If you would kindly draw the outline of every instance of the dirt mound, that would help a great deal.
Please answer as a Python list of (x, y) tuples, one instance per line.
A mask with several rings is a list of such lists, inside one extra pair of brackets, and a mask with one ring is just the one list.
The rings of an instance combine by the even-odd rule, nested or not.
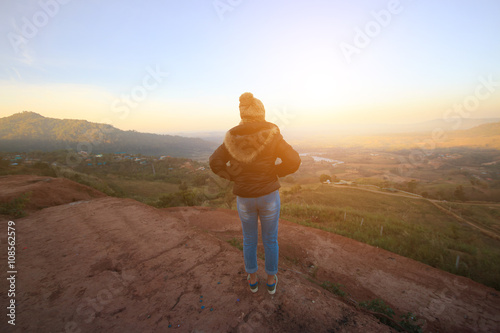
[[(500, 332), (500, 292), (464, 277), (454, 275), (382, 249), (377, 248), (351, 239), (317, 229), (302, 226), (280, 219), (279, 239), (280, 251), (280, 269), (293, 273), (304, 283), (313, 276), (316, 281), (328, 281), (342, 285), (341, 289), (348, 294), (342, 299), (349, 304), (380, 298), (400, 315), (410, 312), (425, 320), (424, 331), (483, 332)], [(220, 209), (214, 211), (208, 208), (170, 208), (170, 212), (222, 240), (242, 239), (240, 222), (236, 211)], [(263, 245), (259, 244), (258, 254), (264, 255)]]
[(82, 185), (64, 178), (57, 178), (26, 175), (15, 175), (13, 176), (4, 176), (0, 177), (0, 202), (8, 202), (26, 193), (29, 195), (29, 201), (26, 206), (26, 210), (35, 210), (43, 208), (55, 206), (68, 203), (107, 196), (106, 195), (88, 186)]
[[(268, 295), (264, 288), (254, 295), (247, 289), (241, 251), (166, 211), (158, 210), (132, 200), (101, 198), (90, 201), (47, 208), (16, 221), (18, 278), (16, 295), (17, 311), (16, 328), (9, 331), (30, 332), (165, 332), (169, 327), (180, 328), (180, 332), (271, 332), (276, 331), (299, 332), (324, 332), (328, 330), (352, 332), (391, 331), (371, 316), (364, 314), (345, 304), (327, 292), (289, 272), (281, 273), (278, 292), (275, 296)], [(2, 304), (7, 304), (6, 295), (2, 292)], [(2, 279), (2, 290), (7, 290), (6, 281)], [(4, 250), (1, 261), (6, 262)]]
[[(185, 332), (385, 332), (392, 331), (372, 316), (357, 309), (351, 300), (384, 299), (398, 312), (411, 311), (426, 319), (425, 331), (497, 331), (500, 326), (500, 298), (495, 290), (396, 255), (343, 237), (281, 221), (280, 228), (280, 266), (278, 292), (272, 297), (262, 287), (255, 295), (248, 290), (241, 251), (229, 244), (227, 240), (241, 239), (241, 227), (236, 211), (201, 208), (156, 209), (133, 200), (103, 197), (42, 209), (16, 221), (16, 327), (7, 325), (5, 332), (165, 332), (170, 328)], [(334, 295), (308, 280), (308, 276), (343, 284), (351, 294), (344, 298)], [(9, 300), (3, 291), (0, 300), (5, 307)], [(6, 264), (7, 251), (1, 251), (0, 260)], [(1, 290), (8, 290), (7, 279), (2, 279)], [(7, 219), (0, 219), (3, 230), (7, 230)], [(0, 238), (1, 244), (7, 240), (5, 232)], [(259, 280), (264, 281), (265, 276), (261, 270)], [(265, 264), (259, 258), (259, 267)]]

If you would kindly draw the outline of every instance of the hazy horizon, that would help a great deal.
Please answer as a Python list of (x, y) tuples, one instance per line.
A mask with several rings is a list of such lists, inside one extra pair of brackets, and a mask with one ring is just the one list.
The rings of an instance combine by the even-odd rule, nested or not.
[(441, 119), (444, 124), (467, 118), (497, 118), (500, 114), (500, 37), (500, 3), (493, 1), (474, 2), (388, 1), (329, 2), (323, 1), (297, 2), (231, 1), (151, 2), (146, 5), (130, 1), (97, 3), (55, 0), (27, 0), (0, 3), (1, 60), (0, 87), (3, 93), (0, 103), (0, 118), (25, 110), (60, 119), (79, 119), (110, 124), (120, 129), (152, 133), (223, 131), (239, 123), (238, 96), (249, 90), (265, 104), (267, 120), (287, 130), (317, 128), (369, 128), (376, 124), (398, 127), (402, 125)]
[[(296, 128), (289, 126), (284, 126), (279, 129), (286, 140), (301, 151), (320, 148), (361, 148), (386, 150), (407, 148), (433, 150), (437, 148), (462, 147), (500, 149), (498, 142), (498, 127), (500, 123), (500, 118), (490, 118), (486, 119), (471, 118), (467, 119), (456, 119), (452, 122), (447, 122), (442, 119), (437, 119), (425, 122), (400, 124), (397, 126), (385, 124), (355, 125), (325, 124), (312, 127), (304, 127)], [(79, 119), (61, 119), (49, 117), (29, 111), (25, 111), (5, 118), (0, 118), (3, 138), (27, 137), (25, 133), (40, 133), (37, 128), (43, 128), (49, 137), (57, 132), (61, 136), (61, 129), (65, 128), (66, 135), (73, 139), (72, 132), (80, 133), (80, 142), (87, 142), (91, 136), (98, 146), (102, 136), (107, 134), (107, 130), (93, 122), (86, 124)], [(123, 135), (127, 136), (130, 131), (135, 132), (131, 134), (159, 134), (158, 139), (162, 140), (162, 135), (171, 136), (179, 136), (181, 140), (193, 138), (204, 139), (206, 143), (219, 144), (223, 142), (227, 129), (221, 130), (189, 131), (145, 132), (134, 129), (124, 130), (114, 126)], [(48, 139), (42, 135), (31, 139), (42, 140)], [(95, 129), (101, 129), (101, 134), (96, 134)], [(92, 150), (93, 144), (85, 149)], [(479, 134), (477, 126), (482, 126)], [(149, 140), (147, 145), (155, 145)]]
[[(288, 126), (285, 124), (280, 127), (280, 131), (285, 134), (290, 134), (296, 136), (301, 134), (306, 135), (314, 134), (319, 135), (325, 135), (324, 131), (330, 131), (329, 135), (333, 137), (337, 134), (340, 135), (366, 135), (412, 133), (423, 133), (438, 128), (448, 131), (469, 129), (480, 125), (489, 123), (500, 122), (500, 117), (494, 118), (481, 118), (451, 119), (455, 121), (447, 121), (443, 119), (433, 119), (425, 121), (411, 123), (407, 122), (402, 122), (398, 124), (381, 123), (359, 124), (354, 123), (348, 124), (324, 124), (312, 126)], [(149, 134), (170, 135), (175, 135), (189, 137), (198, 137), (202, 138), (223, 136), (229, 128), (219, 129), (190, 130), (180, 131), (176, 130), (152, 132), (142, 131), (132, 127), (126, 129), (115, 126), (111, 123), (101, 123), (113, 126), (119, 130), (140, 132)], [(14, 113), (4, 117), (8, 117), (26, 112), (35, 113), (43, 117), (48, 118), (64, 120), (85, 120), (94, 123), (99, 123), (82, 118), (59, 118), (51, 117), (32, 111), (23, 111)], [(239, 125), (237, 122), (231, 126)], [(331, 133), (332, 129), (336, 133)]]

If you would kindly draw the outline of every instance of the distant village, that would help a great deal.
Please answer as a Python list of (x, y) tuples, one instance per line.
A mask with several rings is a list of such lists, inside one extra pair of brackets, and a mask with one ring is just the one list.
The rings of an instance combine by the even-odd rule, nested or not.
[[(174, 158), (168, 155), (156, 156), (144, 156), (140, 154), (132, 154), (124, 152), (119, 152), (108, 154), (94, 154), (84, 151), (80, 151), (75, 154), (78, 156), (78, 167), (89, 168), (102, 168), (110, 163), (131, 162), (144, 166), (150, 165), (154, 174), (155, 172), (155, 162), (167, 161), (171, 158), (176, 160), (167, 170), (180, 169), (185, 169), (191, 171), (204, 171), (210, 168), (205, 164), (201, 166), (197, 163), (188, 159), (178, 158)], [(335, 174), (341, 179), (332, 179), (322, 180), (321, 182), (328, 185), (361, 186), (366, 186), (357, 183), (357, 179), (361, 177), (362, 170), (360, 168), (363, 162), (350, 163), (343, 161), (322, 157), (320, 153), (302, 153), (303, 163), (302, 169), (307, 169), (312, 166), (311, 172), (316, 172), (317, 168), (329, 166), (331, 168), (331, 175)], [(25, 165), (27, 166), (42, 162), (56, 166), (65, 164), (65, 157), (48, 161), (48, 158), (44, 158), (44, 153), (2, 153), (2, 161), (8, 161), (9, 165), (13, 167)], [(466, 173), (470, 179), (470, 183), (478, 185), (483, 181), (491, 183), (498, 179), (495, 172), (485, 170), (485, 167), (490, 167), (498, 164), (499, 161), (494, 160), (473, 166), (461, 166), (457, 168), (460, 172)], [(459, 153), (442, 153), (440, 154), (435, 154), (426, 161), (426, 166), (434, 170), (437, 170), (449, 161), (457, 160), (465, 156)], [(391, 161), (395, 160), (394, 156), (372, 152), (366, 152), (367, 158), (383, 158), (384, 155)], [(388, 191), (396, 191), (396, 189), (390, 187), (381, 189)], [(384, 172), (384, 180), (391, 173)], [(376, 171), (380, 173), (382, 169)]]
[(27, 165), (31, 165), (36, 163), (37, 162), (41, 162), (41, 159), (28, 157), (24, 154), (18, 154), (14, 155), (8, 155), (3, 157), (2, 160), (9, 161), (11, 166), (17, 166), (22, 164)]
[[(88, 167), (99, 167), (104, 166), (111, 162), (131, 161), (143, 165), (148, 165), (154, 162), (164, 161), (172, 157), (167, 155), (158, 157), (150, 156), (145, 157), (140, 154), (130, 154), (123, 152), (119, 152), (112, 154), (90, 154), (84, 150), (77, 153), (81, 158), (81, 162)], [(10, 162), (10, 166), (32, 165), (38, 162), (47, 162), (39, 158), (30, 157), (30, 153), (22, 153), (20, 154), (5, 154), (2, 159)], [(190, 161), (183, 162), (179, 168), (184, 168), (193, 171), (203, 171), (207, 169), (203, 166), (195, 168)], [(57, 166), (58, 162), (52, 162), (52, 165)]]

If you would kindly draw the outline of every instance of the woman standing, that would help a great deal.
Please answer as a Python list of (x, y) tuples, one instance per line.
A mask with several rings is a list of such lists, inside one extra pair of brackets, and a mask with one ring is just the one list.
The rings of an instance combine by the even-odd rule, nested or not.
[[(257, 262), (258, 218), (261, 222), (261, 233), (265, 251), (265, 270), (267, 274), (267, 289), (270, 294), (275, 294), (278, 281), (277, 275), (278, 269), (278, 226), (280, 210), (279, 182), (277, 177), (283, 177), (298, 170), (301, 161), (297, 152), (285, 141), (280, 133), (278, 126), (265, 120), (265, 110), (262, 102), (248, 92), (241, 95), (239, 99), (239, 105), (241, 120), (240, 124), (227, 132), (223, 144), (216, 149), (209, 159), (211, 170), (219, 176), (234, 182), (233, 192), (237, 197), (237, 208), (242, 225), (243, 237), (243, 249), (245, 268), (248, 274), (247, 279), (252, 292), (258, 292)], [(281, 164), (276, 164), (277, 158), (281, 158)]]

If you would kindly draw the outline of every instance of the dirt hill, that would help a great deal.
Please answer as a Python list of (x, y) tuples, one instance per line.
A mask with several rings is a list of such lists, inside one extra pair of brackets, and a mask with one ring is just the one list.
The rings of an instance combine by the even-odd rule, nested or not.
[[(108, 197), (76, 183), (45, 177), (0, 177), (0, 201), (20, 189), (32, 192), (31, 198), (35, 201), (48, 196), (48, 187), (53, 206), (29, 212), (27, 217), (16, 219), (16, 326), (7, 325), (5, 317), (0, 325), (2, 332), (164, 332), (173, 329), (182, 332), (378, 332), (392, 331), (373, 316), (355, 307), (355, 302), (379, 298), (384, 300), (399, 314), (411, 311), (426, 321), (423, 331), (442, 332), (498, 331), (500, 326), (500, 297), (498, 292), (468, 279), (447, 273), (380, 249), (329, 233), (296, 225), (281, 219), (279, 232), (280, 264), (278, 291), (273, 297), (262, 288), (254, 295), (247, 288), (241, 251), (226, 241), (241, 239), (241, 228), (236, 211), (202, 208), (156, 209), (133, 200)], [(329, 292), (305, 278), (343, 284), (348, 296), (341, 297)], [(0, 217), (3, 232), (0, 237), (4, 249), (0, 254), (3, 271), (7, 262), (7, 217)], [(9, 302), (7, 279), (1, 279), (1, 300), (4, 310)], [(260, 272), (260, 280), (264, 281), (264, 273)], [(259, 258), (259, 267), (265, 264)], [(47, 204), (30, 206), (36, 208)]]

